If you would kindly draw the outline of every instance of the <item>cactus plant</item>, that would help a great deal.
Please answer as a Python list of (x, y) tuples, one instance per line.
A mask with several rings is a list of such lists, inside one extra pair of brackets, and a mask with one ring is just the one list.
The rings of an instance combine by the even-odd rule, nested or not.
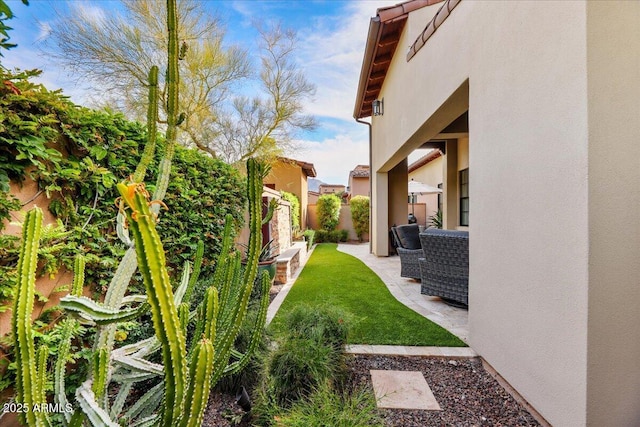
[(17, 287), (18, 291), (14, 303), (12, 322), (13, 335), (16, 342), (15, 349), (15, 358), (17, 367), (16, 378), (16, 389), (17, 401), (24, 410), (20, 414), (21, 423), (33, 426), (45, 426), (43, 414), (32, 410), (38, 405), (46, 402), (43, 398), (44, 392), (41, 388), (42, 382), (38, 381), (39, 375), (44, 376), (45, 372), (38, 372), (38, 364), (35, 353), (34, 336), (31, 317), (34, 302), (35, 282), (35, 274), (37, 263), (37, 256), (43, 216), (42, 211), (37, 207), (28, 212), (23, 227), (23, 244), (21, 248), (18, 265), (19, 280)]
[[(126, 206), (125, 213), (134, 239), (138, 262), (147, 290), (147, 297), (153, 316), (156, 337), (112, 351), (100, 347), (93, 355), (92, 375), (77, 391), (76, 398), (84, 417), (95, 425), (118, 425), (113, 420), (124, 408), (126, 394), (118, 394), (113, 404), (119, 411), (108, 413), (109, 404), (104, 394), (109, 382), (106, 372), (113, 372), (111, 380), (120, 382), (120, 392), (130, 392), (132, 383), (154, 377), (162, 377), (163, 393), (161, 417), (155, 411), (159, 389), (155, 386), (127, 414), (133, 418), (144, 415), (150, 425), (177, 425), (187, 427), (199, 424), (207, 402), (210, 387), (224, 375), (236, 372), (245, 365), (257, 342), (266, 318), (269, 282), (266, 275), (262, 282), (262, 300), (249, 347), (243, 355), (232, 348), (246, 314), (249, 300), (257, 272), (257, 265), (261, 243), (261, 164), (252, 159), (248, 163), (249, 176), (250, 238), (247, 267), (242, 272), (239, 253), (232, 251), (231, 219), (226, 223), (222, 255), (215, 272), (214, 285), (207, 290), (205, 299), (193, 313), (185, 313), (186, 302), (182, 302), (192, 281), (187, 269), (174, 295), (164, 262), (164, 254), (146, 192), (140, 183), (118, 184)], [(21, 289), (14, 311), (13, 322), (20, 365), (18, 376), (22, 381), (18, 389), (18, 401), (29, 405), (44, 404), (45, 352), (41, 351), (36, 359), (31, 319), (38, 239), (42, 213), (36, 208), (27, 214), (20, 266)], [(115, 323), (136, 313), (140, 308), (121, 310), (120, 317), (105, 307), (80, 296), (84, 264), (80, 256), (76, 262), (73, 294), (62, 299), (61, 306), (71, 313), (79, 314), (86, 320)], [(55, 368), (55, 401), (67, 405), (64, 389), (64, 364), (68, 356), (69, 337), (65, 336), (66, 341)], [(192, 315), (197, 317), (197, 343), (191, 353), (187, 352), (185, 322)], [(48, 425), (46, 413), (29, 412), (23, 421), (29, 425)], [(158, 350), (162, 350), (164, 365), (158, 365), (144, 359)], [(66, 414), (65, 425), (71, 425), (73, 416)], [(140, 297), (133, 296), (124, 300), (138, 302)]]

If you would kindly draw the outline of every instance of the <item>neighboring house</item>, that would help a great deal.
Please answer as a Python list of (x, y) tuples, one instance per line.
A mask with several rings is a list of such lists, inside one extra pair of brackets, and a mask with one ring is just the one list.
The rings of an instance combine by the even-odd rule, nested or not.
[(470, 236), (469, 305), (470, 346), (554, 426), (637, 426), (640, 419), (640, 212), (640, 120), (640, 1), (523, 1), (415, 0), (379, 10), (370, 23), (354, 114), (358, 120), (371, 116), (372, 225), (371, 245), (374, 255), (387, 256), (389, 225), (406, 217), (407, 156), (419, 147), (440, 148), (443, 153), (443, 210), (446, 229), (467, 228)]
[(332, 184), (323, 184), (325, 183), (321, 184), (319, 188), (319, 192), (321, 195), (328, 194), (335, 194), (342, 193), (346, 190), (344, 185)]
[(369, 165), (357, 165), (354, 170), (350, 171), (349, 178), (348, 186), (349, 198), (359, 195), (370, 197), (370, 169)]
[[(436, 148), (420, 158), (408, 166), (408, 179), (420, 182), (436, 188), (442, 188), (443, 184), (443, 179), (444, 159), (441, 152)], [(428, 223), (428, 217), (436, 214), (439, 209), (442, 209), (442, 204), (443, 198), (442, 194), (421, 194), (414, 195), (416, 206), (424, 208), (424, 212), (416, 210), (415, 214), (419, 225)], [(411, 196), (409, 196), (409, 203), (411, 203)]]
[(285, 191), (293, 194), (297, 196), (300, 202), (300, 224), (301, 230), (305, 230), (307, 227), (308, 185), (308, 178), (312, 178), (316, 177), (316, 172), (313, 164), (306, 162), (282, 157), (278, 157), (272, 166), (269, 174), (263, 181), (265, 186), (280, 191)]

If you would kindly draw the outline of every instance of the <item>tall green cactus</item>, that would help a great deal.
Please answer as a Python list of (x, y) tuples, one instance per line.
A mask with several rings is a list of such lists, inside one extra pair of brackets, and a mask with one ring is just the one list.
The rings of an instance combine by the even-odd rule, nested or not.
[(17, 293), (14, 303), (12, 319), (12, 330), (15, 341), (16, 379), (16, 394), (17, 402), (22, 405), (23, 410), (20, 414), (21, 423), (33, 426), (42, 426), (46, 425), (44, 414), (39, 411), (34, 411), (37, 406), (46, 402), (44, 398), (43, 382), (38, 379), (45, 376), (46, 372), (38, 372), (42, 367), (36, 358), (31, 314), (33, 309), (35, 288), (35, 276), (40, 235), (42, 226), (43, 212), (37, 207), (28, 212), (23, 227), (23, 242), (20, 253), (18, 265), (19, 280), (17, 286)]
[(149, 202), (145, 197), (146, 191), (141, 184), (132, 183), (128, 185), (120, 183), (118, 189), (127, 207), (127, 218), (134, 238), (138, 264), (146, 289), (149, 303), (151, 307), (155, 332), (162, 346), (163, 360), (166, 372), (165, 379), (165, 405), (163, 419), (163, 425), (169, 427), (177, 422), (184, 405), (184, 396), (186, 380), (186, 342), (173, 296), (172, 288), (167, 269), (165, 255), (159, 235), (155, 227), (155, 217), (151, 212)]
[[(155, 217), (150, 210), (150, 203), (143, 185), (134, 183), (117, 185), (125, 205), (127, 218), (135, 243), (139, 267), (142, 274), (151, 308), (156, 336), (162, 347), (164, 367), (164, 402), (162, 425), (171, 426), (177, 423), (182, 426), (196, 425), (206, 407), (209, 387), (224, 374), (238, 370), (249, 359), (249, 353), (238, 355), (238, 360), (229, 365), (234, 343), (246, 314), (250, 295), (257, 273), (257, 265), (262, 236), (260, 232), (261, 221), (262, 165), (251, 158), (248, 163), (248, 177), (250, 220), (250, 239), (247, 266), (242, 276), (238, 253), (232, 254), (230, 237), (231, 219), (227, 217), (222, 252), (214, 276), (219, 288), (213, 286), (207, 290), (205, 299), (200, 307), (196, 337), (202, 335), (202, 339), (196, 346), (192, 355), (188, 376), (186, 370), (188, 356), (185, 343), (184, 320), (180, 318), (166, 268), (163, 247), (155, 226)], [(265, 321), (269, 282), (266, 276), (263, 281), (262, 303), (250, 349), (254, 348)], [(204, 356), (211, 362), (205, 364), (201, 361)], [(188, 286), (189, 280), (183, 280), (183, 285)], [(184, 418), (181, 413), (187, 408), (187, 412)], [(224, 297), (219, 300), (219, 293)]]

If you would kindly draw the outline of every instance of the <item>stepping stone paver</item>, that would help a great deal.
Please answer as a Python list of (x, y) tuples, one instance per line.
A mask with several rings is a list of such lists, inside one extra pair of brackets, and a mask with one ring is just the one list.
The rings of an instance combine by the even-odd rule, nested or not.
[(369, 370), (370, 372), (378, 408), (410, 409), (433, 410), (441, 410), (440, 406), (434, 396), (422, 373), (418, 371)]

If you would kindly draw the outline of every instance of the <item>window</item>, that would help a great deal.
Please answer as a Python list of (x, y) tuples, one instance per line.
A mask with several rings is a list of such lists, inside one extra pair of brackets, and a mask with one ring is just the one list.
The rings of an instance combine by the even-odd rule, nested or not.
[(459, 172), (459, 186), (460, 208), (460, 215), (459, 222), (461, 226), (469, 226), (469, 170), (468, 168)]
[[(437, 210), (441, 212), (443, 211), (443, 193), (441, 192), (437, 194)], [(439, 183), (437, 186), (438, 188), (442, 190), (443, 188), (443, 183)]]

